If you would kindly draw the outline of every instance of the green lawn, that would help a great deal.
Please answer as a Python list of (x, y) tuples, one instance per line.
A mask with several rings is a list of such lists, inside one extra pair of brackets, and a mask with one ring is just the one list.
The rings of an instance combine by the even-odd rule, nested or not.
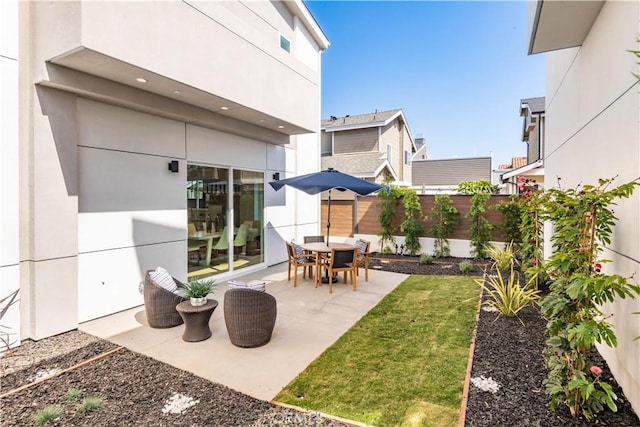
[(471, 277), (437, 276), (411, 276), (386, 297), (284, 389), (274, 400), (378, 426), (455, 426), (458, 419), (466, 368), (480, 290)]

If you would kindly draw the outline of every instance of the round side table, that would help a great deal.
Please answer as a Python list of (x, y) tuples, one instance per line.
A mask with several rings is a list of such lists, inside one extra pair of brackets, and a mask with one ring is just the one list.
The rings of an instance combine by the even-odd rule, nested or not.
[(209, 321), (213, 312), (218, 305), (218, 301), (209, 299), (206, 304), (199, 306), (192, 306), (189, 300), (179, 303), (176, 307), (176, 309), (184, 321), (185, 329), (182, 338), (184, 341), (191, 342), (203, 341), (209, 338), (212, 334), (209, 325)]

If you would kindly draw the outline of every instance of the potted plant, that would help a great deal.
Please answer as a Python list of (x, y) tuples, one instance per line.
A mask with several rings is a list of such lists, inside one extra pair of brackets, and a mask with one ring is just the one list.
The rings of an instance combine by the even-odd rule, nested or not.
[(191, 281), (185, 285), (185, 291), (186, 295), (190, 298), (191, 305), (198, 306), (206, 304), (207, 300), (207, 295), (212, 292), (215, 287), (215, 280), (208, 280), (198, 279), (200, 280)]

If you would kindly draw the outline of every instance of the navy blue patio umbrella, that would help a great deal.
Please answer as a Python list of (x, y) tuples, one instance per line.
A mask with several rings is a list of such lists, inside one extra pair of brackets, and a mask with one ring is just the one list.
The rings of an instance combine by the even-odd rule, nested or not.
[(336, 189), (340, 191), (344, 191), (348, 190), (363, 196), (370, 194), (383, 189), (388, 189), (384, 186), (371, 182), (338, 171), (331, 168), (322, 171), (276, 181), (273, 181), (269, 183), (276, 191), (286, 185), (293, 187), (311, 195), (317, 194), (329, 190), (327, 222), (327, 246), (329, 242), (330, 222), (331, 190)]

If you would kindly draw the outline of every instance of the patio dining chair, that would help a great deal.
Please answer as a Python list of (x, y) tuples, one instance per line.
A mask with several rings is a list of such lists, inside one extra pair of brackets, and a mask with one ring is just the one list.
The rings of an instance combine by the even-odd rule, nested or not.
[(234, 247), (234, 253), (236, 250), (236, 248), (240, 248), (240, 255), (246, 255), (247, 236), (248, 230), (248, 225), (244, 222), (239, 228), (234, 239), (233, 245)]
[[(291, 268), (294, 267), (294, 287), (297, 287), (298, 267), (303, 267), (303, 278), (306, 278), (307, 268), (309, 272), (309, 278), (313, 277), (312, 271), (316, 264), (316, 260), (315, 255), (306, 253), (298, 246), (289, 242), (285, 242), (287, 247), (288, 261), (288, 281), (291, 281)], [(300, 249), (296, 250), (296, 246)]]
[(356, 291), (357, 261), (357, 249), (337, 249), (333, 248), (330, 253), (330, 256), (324, 255), (322, 257), (321, 268), (328, 270), (328, 276), (329, 292), (332, 293), (333, 289), (333, 279), (335, 273), (343, 272), (343, 283), (347, 283), (347, 274), (349, 272), (353, 291)]
[(362, 265), (365, 271), (365, 281), (368, 281), (368, 272), (370, 249), (370, 241), (364, 240), (359, 238), (355, 243), (357, 251), (357, 275), (359, 276), (360, 265)]

